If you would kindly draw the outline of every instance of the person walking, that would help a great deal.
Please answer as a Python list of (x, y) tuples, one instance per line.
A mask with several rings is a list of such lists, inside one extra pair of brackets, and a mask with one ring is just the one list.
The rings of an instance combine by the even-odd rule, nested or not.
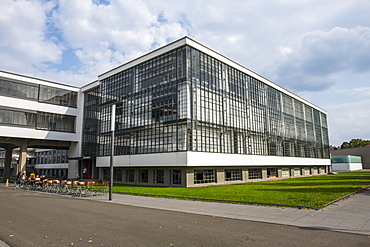
[(22, 173), (20, 172), (18, 172), (17, 178), (17, 182), (19, 185), (22, 175)]

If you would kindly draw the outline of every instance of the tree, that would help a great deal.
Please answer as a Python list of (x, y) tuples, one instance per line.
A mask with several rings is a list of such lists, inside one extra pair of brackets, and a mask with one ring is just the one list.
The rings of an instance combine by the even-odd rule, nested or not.
[(349, 142), (343, 142), (341, 146), (341, 149), (353, 148), (360, 147), (364, 147), (369, 144), (370, 144), (370, 140), (355, 139), (351, 139), (351, 141)]

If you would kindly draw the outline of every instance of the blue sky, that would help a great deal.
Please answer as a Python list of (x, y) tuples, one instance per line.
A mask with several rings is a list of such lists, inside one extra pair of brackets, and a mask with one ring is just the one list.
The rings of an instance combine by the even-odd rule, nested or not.
[(336, 146), (353, 138), (370, 139), (370, 1), (366, 0), (267, 0), (261, 1), (217, 0), (74, 0), (0, 0), (1, 13), (0, 20), (0, 70), (7, 71), (78, 86), (84, 85), (97, 79), (97, 75), (177, 39), (188, 36), (295, 93), (328, 111), (330, 143)]

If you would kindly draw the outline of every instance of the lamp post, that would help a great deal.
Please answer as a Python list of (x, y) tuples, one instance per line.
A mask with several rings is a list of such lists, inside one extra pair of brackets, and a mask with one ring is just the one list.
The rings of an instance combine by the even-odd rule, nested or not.
[(113, 188), (113, 171), (114, 171), (113, 167), (114, 149), (115, 125), (116, 107), (115, 103), (114, 105), (112, 105), (111, 124), (111, 146), (110, 165), (110, 185), (109, 196), (109, 200), (112, 200)]

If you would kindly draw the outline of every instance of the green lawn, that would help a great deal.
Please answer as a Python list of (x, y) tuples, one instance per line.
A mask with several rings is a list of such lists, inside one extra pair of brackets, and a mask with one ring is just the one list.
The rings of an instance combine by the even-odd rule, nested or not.
[(301, 207), (315, 208), (317, 209), (332, 201), (354, 192), (362, 188), (370, 186), (370, 171), (363, 171), (359, 172), (352, 172), (340, 173), (337, 175), (326, 175), (298, 178), (287, 179), (275, 181), (246, 183), (242, 184), (186, 188), (160, 187), (131, 186), (127, 185), (115, 184), (112, 192), (116, 193), (155, 196), (162, 197), (170, 197), (181, 198), (185, 197), (194, 199), (216, 201), (220, 200), (237, 201), (240, 203), (272, 204), (287, 205), (293, 205)]

